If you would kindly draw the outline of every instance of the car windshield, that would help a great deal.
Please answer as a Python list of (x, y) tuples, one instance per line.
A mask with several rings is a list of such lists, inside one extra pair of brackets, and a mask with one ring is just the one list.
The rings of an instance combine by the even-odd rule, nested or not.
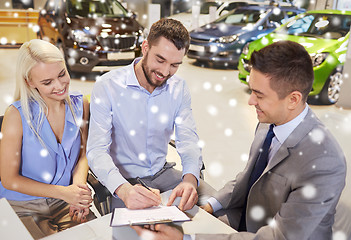
[(345, 36), (349, 32), (350, 28), (351, 19), (351, 15), (324, 14), (305, 14), (301, 16), (301, 17), (290, 22), (286, 25), (275, 32), (280, 33), (291, 35), (303, 36), (321, 38), (337, 39)]
[(233, 12), (227, 14), (220, 18), (215, 21), (215, 23), (223, 23), (235, 25), (241, 25), (252, 24), (256, 23), (259, 19), (265, 15), (263, 11), (258, 10), (238, 9)]
[(67, 6), (68, 14), (71, 15), (85, 17), (126, 17), (128, 13), (121, 5), (118, 1), (114, 0), (103, 0), (105, 1), (97, 0), (68, 0), (67, 2)]

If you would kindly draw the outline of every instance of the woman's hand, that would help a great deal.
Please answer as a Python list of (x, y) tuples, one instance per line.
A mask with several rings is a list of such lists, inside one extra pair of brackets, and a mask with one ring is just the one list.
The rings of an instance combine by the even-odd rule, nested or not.
[(89, 189), (87, 185), (81, 184), (73, 184), (66, 187), (63, 187), (62, 192), (62, 197), (61, 199), (70, 204), (82, 209), (91, 207), (92, 198), (91, 195), (92, 194), (90, 189)]
[(69, 214), (74, 222), (81, 223), (87, 222), (87, 217), (90, 211), (89, 212), (89, 208), (80, 208), (76, 206), (72, 205), (70, 205), (70, 209)]

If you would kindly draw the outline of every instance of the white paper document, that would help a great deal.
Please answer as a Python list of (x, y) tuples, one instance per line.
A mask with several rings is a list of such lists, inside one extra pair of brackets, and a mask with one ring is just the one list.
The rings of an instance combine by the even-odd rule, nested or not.
[(187, 221), (191, 220), (185, 213), (180, 210), (175, 206), (167, 206), (159, 205), (161, 206), (150, 207), (152, 208), (133, 210), (125, 208), (115, 208), (112, 215), (110, 226), (115, 227), (115, 226), (136, 225), (141, 225), (163, 223), (172, 222)]

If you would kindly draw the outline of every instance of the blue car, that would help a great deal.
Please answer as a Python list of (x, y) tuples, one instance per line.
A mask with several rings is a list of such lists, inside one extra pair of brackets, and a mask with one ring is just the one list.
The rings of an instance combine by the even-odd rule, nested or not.
[(187, 56), (200, 62), (211, 62), (220, 63), (226, 65), (237, 65), (242, 50), (246, 43), (260, 38), (271, 32), (276, 28), (298, 14), (304, 12), (305, 10), (290, 6), (255, 5), (250, 5), (248, 6), (240, 7), (232, 11), (213, 22), (203, 26), (190, 32), (191, 41), (189, 50)]

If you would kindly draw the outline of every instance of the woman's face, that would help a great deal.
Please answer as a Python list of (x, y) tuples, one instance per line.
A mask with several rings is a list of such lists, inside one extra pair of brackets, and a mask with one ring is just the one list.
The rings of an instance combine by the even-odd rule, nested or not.
[(61, 101), (65, 99), (68, 95), (70, 79), (70, 77), (67, 71), (63, 62), (45, 63), (39, 62), (34, 66), (30, 72), (30, 78), (28, 81), (29, 87), (37, 89), (42, 98), (47, 102), (52, 100)]

